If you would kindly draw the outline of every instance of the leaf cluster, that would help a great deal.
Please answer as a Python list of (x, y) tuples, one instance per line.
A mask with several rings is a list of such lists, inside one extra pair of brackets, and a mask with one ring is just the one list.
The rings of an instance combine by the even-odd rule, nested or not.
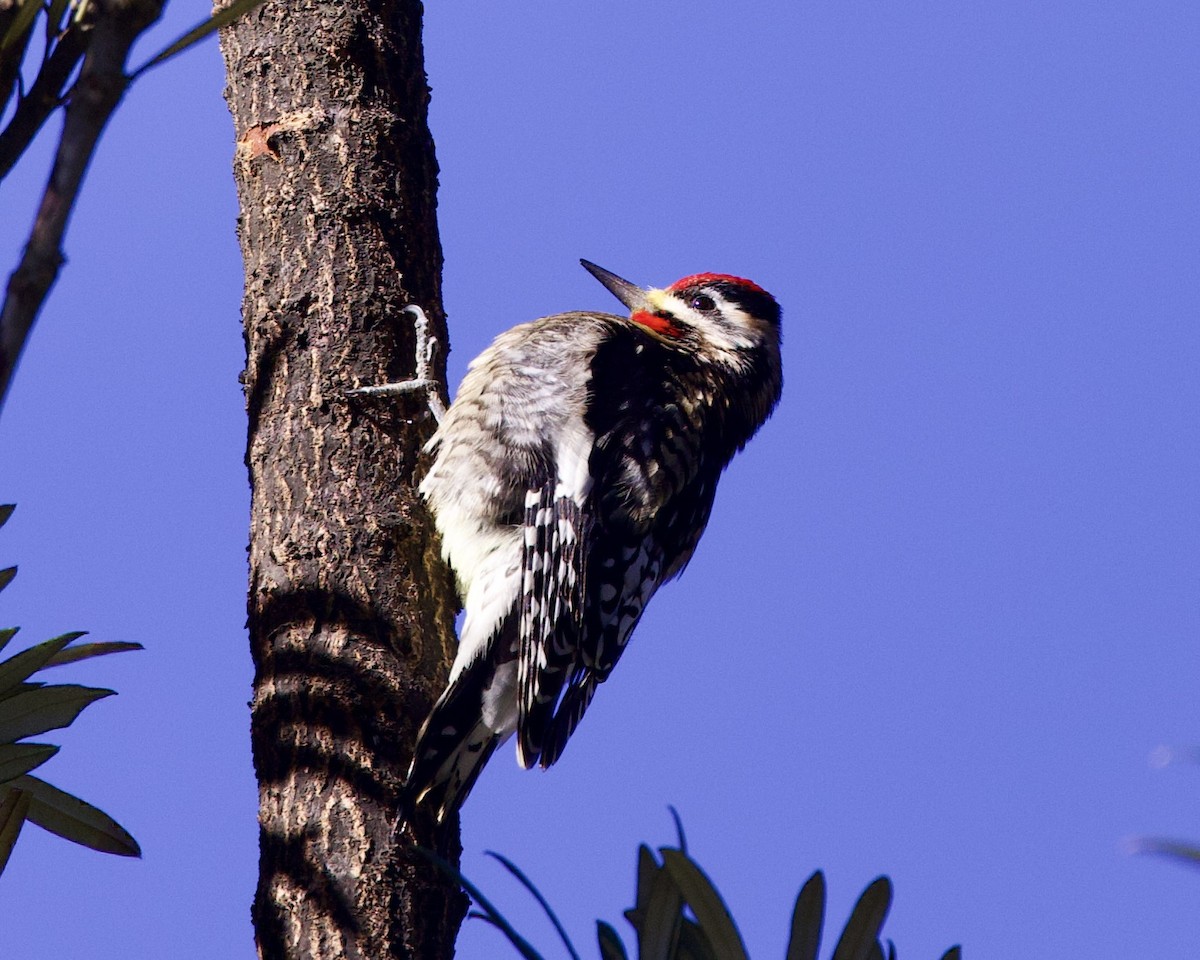
[[(636, 904), (623, 915), (635, 932), (634, 943), (638, 960), (748, 960), (746, 948), (732, 916), (717, 888), (689, 853), (678, 816), (672, 808), (678, 830), (678, 847), (660, 847), (657, 856), (644, 844), (638, 850)], [(834, 948), (830, 960), (896, 960), (896, 948), (889, 940), (886, 947), (879, 937), (892, 900), (891, 880), (882, 875), (870, 884), (860, 896)], [(794, 906), (786, 960), (818, 960), (824, 922), (826, 887), (823, 872), (817, 871), (804, 883)], [(425, 855), (459, 882), (475, 903), (472, 915), (499, 929), (524, 960), (545, 959), (462, 873), (436, 855), (423, 851)], [(491, 853), (537, 901), (550, 920), (572, 960), (580, 960), (580, 955), (544, 896), (520, 869), (502, 855)], [(597, 920), (598, 947), (602, 960), (630, 960), (631, 954), (614, 926)], [(961, 960), (961, 948), (956, 945), (944, 953), (940, 960)]]
[(142, 72), (171, 58), (257, 5), (263, 0), (234, 0), (135, 70), (128, 70), (127, 59), (134, 44), (159, 16), (166, 0), (0, 0), (0, 181), (15, 167), (51, 114), (63, 106), (65, 113), (54, 161), (22, 255), (0, 301), (0, 405), (7, 392), (21, 351), (64, 260), (62, 249), (67, 224), (88, 167), (106, 125), (129, 86)]
[[(102, 655), (141, 648), (141, 644), (121, 642), (77, 644), (83, 632), (72, 632), (47, 640), (0, 661), (0, 872), (4, 870), (23, 825), (28, 821), (66, 839), (105, 852), (126, 856), (140, 856), (140, 849), (132, 836), (109, 816), (88, 803), (30, 774), (60, 751), (57, 745), (28, 742), (26, 738), (71, 725), (88, 705), (115, 694), (114, 690), (71, 684), (51, 684), (37, 678), (43, 670)], [(18, 628), (0, 629), (0, 652), (13, 640)], [(0, 591), (14, 579), (16, 566), (0, 570)], [(0, 506), (0, 526), (11, 516), (13, 505)]]
[[(100, 16), (113, 15), (120, 5), (87, 0), (0, 0), (0, 119), (10, 115), (0, 134), (0, 180), (10, 171), (52, 112), (66, 103)], [(264, 0), (234, 0), (191, 29), (129, 74), (127, 82), (187, 49), (258, 5)], [(147, 27), (156, 17), (162, 2), (143, 2), (151, 15), (143, 18)], [(134, 0), (127, 0), (124, 6), (135, 6)]]

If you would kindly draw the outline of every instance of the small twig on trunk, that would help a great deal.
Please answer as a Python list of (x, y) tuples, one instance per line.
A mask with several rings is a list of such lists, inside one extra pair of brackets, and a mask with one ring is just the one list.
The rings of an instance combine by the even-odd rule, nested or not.
[(111, 0), (96, 3), (96, 23), (80, 75), (71, 92), (55, 161), (23, 255), (17, 268), (10, 277), (0, 315), (0, 406), (6, 393), (15, 367), (29, 333), (64, 260), (60, 246), (86, 170), (104, 127), (120, 100), (128, 84), (124, 69), (129, 50), (137, 36), (159, 16), (162, 6), (161, 0)]

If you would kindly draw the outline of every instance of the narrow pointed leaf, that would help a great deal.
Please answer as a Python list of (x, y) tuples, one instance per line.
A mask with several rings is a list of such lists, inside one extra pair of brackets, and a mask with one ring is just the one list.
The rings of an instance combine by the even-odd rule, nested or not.
[(816, 871), (804, 884), (798, 896), (793, 913), (789, 943), (785, 960), (817, 960), (823, 926), (826, 895), (825, 881), (822, 871)]
[(687, 845), (686, 838), (680, 815), (674, 805), (669, 805), (668, 809), (673, 819), (677, 831), (678, 843), (678, 847), (682, 853), (687, 854)]
[(113, 819), (92, 805), (37, 778), (26, 775), (12, 782), (20, 789), (33, 795), (27, 814), (27, 820), (61, 837), (96, 850), (124, 856), (141, 857), (141, 851), (133, 837)]
[(28, 690), (0, 701), (0, 743), (10, 742), (69, 725), (92, 702), (115, 694), (112, 690), (74, 685), (53, 685)]
[(47, 661), (46, 667), (56, 667), (90, 658), (113, 653), (145, 649), (142, 644), (134, 642), (114, 641), (110, 642), (96, 642), (65, 648)]
[(493, 851), (487, 851), (487, 854), (500, 862), (526, 889), (537, 901), (551, 922), (571, 957), (575, 960), (580, 960), (579, 954), (568, 936), (562, 924), (543, 895), (521, 870), (507, 858), (500, 854)]
[(648, 895), (645, 910), (638, 913), (636, 922), (627, 912), (627, 917), (638, 931), (638, 960), (668, 960), (673, 957), (678, 941), (679, 928), (682, 921), (683, 896), (666, 868), (658, 868), (648, 888)]
[(200, 41), (222, 27), (227, 25), (260, 4), (264, 0), (235, 0), (227, 6), (216, 12), (208, 19), (202, 22), (183, 35), (136, 70), (132, 76), (131, 81), (147, 70), (162, 63)]
[(0, 663), (0, 695), (27, 679), (73, 640), (84, 634), (72, 633), (50, 639), (25, 650)]
[(0, 40), (0, 55), (17, 44), (24, 36), (41, 8), (41, 0), (25, 0), (21, 4), (15, 17)]
[(0, 528), (8, 521), (15, 509), (16, 504), (4, 504), (0, 506)]
[(624, 912), (624, 916), (635, 929), (639, 928), (649, 902), (650, 895), (657, 875), (661, 868), (648, 846), (641, 844), (638, 851), (637, 875), (634, 907)]
[(878, 940), (878, 936), (891, 903), (892, 893), (890, 880), (886, 877), (879, 877), (868, 886), (857, 902), (834, 951), (833, 960), (869, 960)]
[(529, 943), (521, 938), (514, 940), (512, 935), (516, 932), (502, 917), (479, 911), (472, 911), (467, 915), (471, 918), (480, 920), (500, 931), (510, 942), (525, 960), (544, 960)]
[(445, 874), (456, 881), (482, 911), (479, 917), (500, 930), (525, 960), (544, 960), (532, 945), (522, 937), (509, 922), (491, 903), (476, 886), (463, 875), (457, 868), (430, 850), (418, 846), (413, 849)]
[(4, 715), (5, 706), (3, 701), (25, 692), (42, 688), (48, 685), (46, 683), (38, 681), (29, 681), (19, 684), (0, 694), (0, 718)]
[(48, 8), (46, 26), (46, 36), (48, 40), (52, 40), (61, 30), (63, 25), (63, 16), (66, 10), (68, 4), (68, 0), (52, 0)]
[(681, 852), (664, 848), (660, 852), (663, 857), (665, 867), (670, 873), (717, 955), (724, 960), (746, 960), (745, 946), (724, 902), (711, 882), (695, 862)]
[(18, 568), (16, 566), (0, 569), (0, 590), (2, 590), (10, 584), (15, 576)]
[(22, 827), (32, 798), (26, 792), (16, 789), (10, 789), (0, 795), (0, 872), (3, 872)]
[(962, 953), (961, 946), (957, 945), (946, 951), (940, 960), (962, 960)]
[(15, 635), (19, 631), (18, 627), (0, 629), (0, 650), (2, 650)]
[(621, 938), (613, 927), (603, 921), (597, 921), (597, 939), (602, 960), (628, 960), (628, 956)]
[(675, 955), (676, 960), (725, 960), (724, 956), (720, 957), (715, 953), (712, 945), (697, 923), (684, 919), (681, 923), (679, 932), (678, 945)]
[(54, 745), (30, 743), (0, 744), (0, 791), (10, 781), (34, 769), (44, 763), (56, 754), (60, 748)]

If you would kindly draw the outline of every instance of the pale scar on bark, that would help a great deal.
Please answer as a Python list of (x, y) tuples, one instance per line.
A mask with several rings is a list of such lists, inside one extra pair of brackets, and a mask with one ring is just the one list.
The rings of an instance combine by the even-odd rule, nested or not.
[(270, 138), (281, 129), (280, 124), (270, 124), (268, 125), (256, 125), (249, 128), (238, 143), (238, 150), (244, 154), (245, 159), (251, 160), (266, 154), (276, 161), (281, 160), (280, 156), (270, 142)]
[(237, 146), (238, 152), (243, 160), (252, 160), (262, 156), (268, 156), (277, 162), (282, 159), (271, 139), (280, 133), (291, 133), (314, 129), (323, 118), (317, 110), (305, 109), (286, 114), (269, 123), (261, 123), (250, 126), (238, 141)]

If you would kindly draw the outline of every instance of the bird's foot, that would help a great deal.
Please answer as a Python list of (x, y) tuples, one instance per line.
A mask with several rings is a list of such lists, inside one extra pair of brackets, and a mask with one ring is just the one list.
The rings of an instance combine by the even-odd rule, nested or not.
[(390, 398), (421, 391), (425, 391), (429, 408), (436, 422), (440, 423), (447, 410), (439, 394), (440, 383), (433, 377), (432, 364), (439, 342), (430, 334), (430, 323), (422, 307), (409, 303), (402, 312), (413, 319), (416, 337), (416, 376), (411, 380), (357, 388), (346, 392), (347, 396), (356, 399)]

